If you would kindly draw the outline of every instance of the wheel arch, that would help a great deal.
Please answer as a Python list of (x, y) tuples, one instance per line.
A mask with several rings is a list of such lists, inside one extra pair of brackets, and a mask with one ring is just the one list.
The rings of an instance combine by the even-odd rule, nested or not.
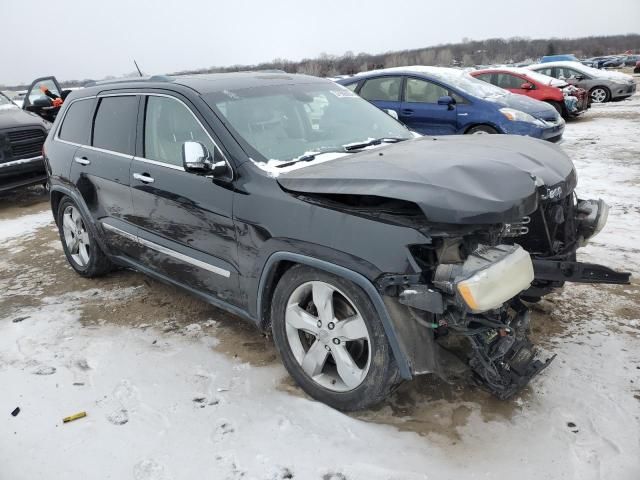
[(280, 251), (272, 254), (266, 261), (261, 273), (258, 286), (257, 307), (259, 326), (264, 329), (268, 328), (271, 322), (270, 311), (273, 293), (279, 280), (286, 271), (296, 265), (304, 265), (324, 271), (349, 280), (361, 288), (369, 298), (379, 316), (401, 375), (405, 379), (412, 379), (412, 371), (408, 356), (403, 349), (399, 338), (381, 295), (367, 278), (359, 273), (339, 265), (315, 258), (296, 253)]
[(92, 216), (81, 195), (64, 186), (58, 185), (51, 185), (50, 198), (51, 207), (55, 222), (57, 225), (58, 207), (65, 197), (69, 197), (77, 206), (81, 211), (84, 218), (89, 221), (85, 223), (91, 231), (91, 233), (103, 252), (108, 256), (110, 251), (108, 247), (105, 243), (101, 234)]
[(504, 132), (499, 126), (493, 123), (489, 122), (474, 122), (476, 123), (471, 123), (464, 128), (463, 134), (467, 134), (472, 128), (480, 126), (484, 126), (489, 127), (496, 130), (498, 134), (503, 134)]

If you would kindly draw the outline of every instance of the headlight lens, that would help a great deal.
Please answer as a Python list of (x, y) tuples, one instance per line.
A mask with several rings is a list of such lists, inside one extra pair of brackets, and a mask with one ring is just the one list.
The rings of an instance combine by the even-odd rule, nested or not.
[(608, 218), (609, 208), (607, 204), (601, 199), (597, 200), (592, 200), (580, 201), (577, 207), (578, 213), (577, 218), (579, 226), (579, 230), (584, 239), (583, 245), (585, 243), (599, 233), (605, 226)]
[(501, 108), (500, 111), (508, 120), (514, 121), (518, 121), (535, 124), (540, 126), (544, 126), (544, 122), (522, 111), (510, 108)]

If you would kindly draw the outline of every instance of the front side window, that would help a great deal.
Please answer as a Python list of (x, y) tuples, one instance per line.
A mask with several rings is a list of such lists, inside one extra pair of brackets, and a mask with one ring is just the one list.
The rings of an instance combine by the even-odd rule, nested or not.
[(63, 140), (79, 144), (87, 145), (89, 142), (91, 122), (94, 105), (94, 98), (74, 101), (69, 107), (59, 131), (59, 138)]
[(167, 97), (149, 96), (146, 104), (144, 138), (144, 157), (150, 159), (182, 167), (182, 145), (187, 141), (196, 141), (201, 143), (208, 149), (212, 156), (217, 154), (214, 144), (188, 108), (176, 99)]
[(497, 73), (496, 76), (496, 81), (494, 84), (502, 88), (507, 89), (520, 89), (523, 83), (526, 83), (526, 81), (514, 75), (509, 74), (505, 73)]
[(93, 146), (107, 150), (130, 155), (134, 154), (135, 139), (137, 115), (138, 111), (138, 97), (133, 95), (127, 96), (101, 97), (95, 117), (93, 132)]
[(414, 78), (408, 78), (406, 83), (405, 98), (405, 102), (431, 103), (435, 104), (441, 96), (446, 96), (449, 94), (447, 89), (434, 83)]
[(364, 99), (371, 101), (399, 101), (402, 82), (402, 77), (382, 77), (366, 80), (359, 93)]
[(484, 73), (486, 74), (477, 75), (473, 77), (486, 82), (487, 82), (495, 85), (496, 83), (494, 75), (490, 73)]
[(202, 96), (206, 102), (225, 119), (235, 133), (267, 161), (272, 160), (278, 162), (293, 160), (313, 152), (346, 152), (345, 146), (382, 138), (392, 138), (407, 139), (412, 137), (411, 133), (401, 124), (384, 112), (341, 85), (311, 83), (303, 84), (269, 86), (214, 92)]

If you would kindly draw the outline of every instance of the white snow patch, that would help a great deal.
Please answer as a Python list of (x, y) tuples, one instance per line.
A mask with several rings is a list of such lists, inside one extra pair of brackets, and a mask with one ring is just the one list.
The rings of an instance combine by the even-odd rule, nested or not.
[(12, 219), (0, 220), (0, 242), (4, 242), (12, 238), (20, 237), (20, 239), (33, 233), (40, 228), (48, 225), (53, 222), (53, 217), (50, 209), (42, 212), (28, 215)]

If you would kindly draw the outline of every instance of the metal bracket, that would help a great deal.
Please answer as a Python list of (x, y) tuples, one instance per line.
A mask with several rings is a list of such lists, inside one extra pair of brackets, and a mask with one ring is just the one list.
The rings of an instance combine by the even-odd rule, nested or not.
[(629, 284), (631, 273), (627, 272), (618, 272), (602, 265), (579, 262), (567, 262), (536, 259), (532, 259), (534, 271), (535, 280), (556, 281), (566, 281), (580, 283)]

